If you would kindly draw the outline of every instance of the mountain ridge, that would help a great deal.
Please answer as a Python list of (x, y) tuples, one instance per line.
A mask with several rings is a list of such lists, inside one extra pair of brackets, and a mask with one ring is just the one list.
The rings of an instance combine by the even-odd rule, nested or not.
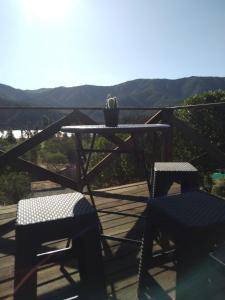
[[(104, 107), (106, 96), (110, 94), (119, 98), (119, 105), (122, 107), (163, 107), (178, 105), (185, 99), (196, 94), (219, 89), (225, 90), (225, 77), (207, 76), (208, 77), (196, 76), (190, 76), (177, 79), (136, 79), (110, 86), (84, 85), (69, 87), (60, 86), (53, 88), (44, 88), (33, 90), (28, 90), (16, 89), (8, 85), (0, 84), (0, 107), (6, 105), (7, 102), (9, 106), (36, 106), (57, 107), (61, 108), (66, 107)], [(38, 123), (37, 119), (40, 119), (44, 112), (34, 112), (30, 113), (24, 112), (17, 112), (16, 118), (7, 113), (7, 119), (3, 118), (0, 122), (0, 127), (9, 126), (11, 116), (16, 124), (15, 126), (33, 122), (37, 125)], [(56, 119), (53, 113), (50, 118)], [(61, 114), (56, 114), (58, 118)]]

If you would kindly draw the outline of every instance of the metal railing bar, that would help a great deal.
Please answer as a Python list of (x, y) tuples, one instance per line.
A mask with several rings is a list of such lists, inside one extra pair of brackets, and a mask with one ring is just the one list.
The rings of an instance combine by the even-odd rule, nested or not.
[[(150, 110), (150, 111), (169, 109), (173, 110), (182, 109), (189, 109), (209, 107), (220, 106), (225, 106), (225, 102), (218, 102), (216, 103), (208, 103), (192, 105), (185, 105), (171, 106), (167, 106), (161, 107), (163, 106), (155, 107), (132, 107), (124, 106), (118, 108), (121, 110), (135, 110), (133, 111)], [(51, 110), (98, 110), (102, 111), (105, 107), (81, 107), (67, 106), (63, 107), (51, 106), (0, 106), (0, 110), (3, 109), (13, 110), (16, 109), (30, 109)]]

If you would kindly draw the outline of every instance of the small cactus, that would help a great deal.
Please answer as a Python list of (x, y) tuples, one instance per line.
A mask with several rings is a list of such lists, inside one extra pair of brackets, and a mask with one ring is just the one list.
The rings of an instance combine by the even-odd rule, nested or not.
[(106, 103), (105, 108), (108, 109), (117, 109), (118, 107), (118, 98), (116, 97), (111, 97), (111, 95), (108, 95), (106, 101)]

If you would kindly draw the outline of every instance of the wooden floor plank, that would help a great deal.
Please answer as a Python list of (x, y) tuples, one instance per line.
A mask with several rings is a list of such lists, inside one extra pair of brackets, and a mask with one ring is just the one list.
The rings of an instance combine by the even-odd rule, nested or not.
[[(119, 290), (124, 288), (129, 280), (128, 276), (133, 276), (133, 281), (136, 277), (138, 261), (137, 257), (139, 250), (136, 246), (127, 244), (121, 245), (121, 243), (116, 241), (106, 241), (111, 253), (104, 252), (104, 259), (106, 278), (109, 294), (111, 294), (113, 289), (115, 294)], [(16, 205), (2, 208), (0, 215), (0, 232), (1, 236), (0, 241), (0, 298), (5, 299), (12, 299), (13, 286), (14, 266), (15, 238), (15, 230), (14, 230), (16, 211)], [(142, 215), (146, 205), (145, 203), (135, 202), (135, 197), (145, 195), (146, 191), (146, 185), (142, 183), (140, 185), (134, 184), (122, 187), (107, 189), (107, 197), (103, 194), (95, 198), (98, 209), (102, 209), (115, 212)], [(66, 277), (61, 273), (59, 265), (51, 265), (41, 268), (38, 273), (38, 294), (40, 299), (51, 297), (56, 293), (56, 299), (60, 294), (69, 295), (69, 287), (74, 279), (78, 281), (79, 277), (77, 272), (68, 262), (65, 266), (68, 272)], [(105, 233), (109, 235), (113, 234), (118, 237), (126, 237), (133, 228), (134, 232), (133, 236), (140, 234), (140, 228), (134, 228), (137, 223), (137, 218), (123, 216), (114, 214), (99, 213), (99, 217), (102, 223)], [(48, 243), (48, 247), (52, 249), (59, 248), (66, 244), (64, 241), (59, 242), (57, 241)]]

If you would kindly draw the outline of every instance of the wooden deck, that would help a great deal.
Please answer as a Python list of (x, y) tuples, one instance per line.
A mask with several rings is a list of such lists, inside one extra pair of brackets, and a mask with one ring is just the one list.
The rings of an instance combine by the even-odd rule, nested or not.
[[(144, 222), (142, 218), (133, 217), (128, 214), (135, 214), (142, 217), (145, 213), (146, 204), (142, 201), (147, 199), (148, 193), (147, 188), (145, 183), (137, 183), (124, 186), (101, 190), (96, 193), (96, 203), (98, 209), (127, 214), (129, 216), (101, 213), (99, 214), (105, 234), (136, 239), (141, 239)], [(139, 246), (133, 244), (121, 243), (117, 241), (111, 241), (107, 240), (107, 246), (103, 252), (104, 256), (104, 263), (109, 299), (128, 300), (137, 299), (137, 279), (139, 256)], [(79, 288), (79, 276), (76, 265), (76, 262), (72, 260), (64, 262), (63, 265), (51, 262), (39, 267), (38, 272), (38, 299), (72, 299)], [(14, 259), (15, 245), (14, 226), (16, 211), (16, 205), (0, 207), (0, 299), (13, 299)], [(176, 274), (174, 266), (170, 260), (151, 269), (151, 274), (159, 287), (158, 299), (175, 299), (175, 284)], [(49, 249), (59, 248), (65, 245), (65, 241), (55, 241), (47, 244)], [(221, 299), (220, 288), (213, 299)]]

